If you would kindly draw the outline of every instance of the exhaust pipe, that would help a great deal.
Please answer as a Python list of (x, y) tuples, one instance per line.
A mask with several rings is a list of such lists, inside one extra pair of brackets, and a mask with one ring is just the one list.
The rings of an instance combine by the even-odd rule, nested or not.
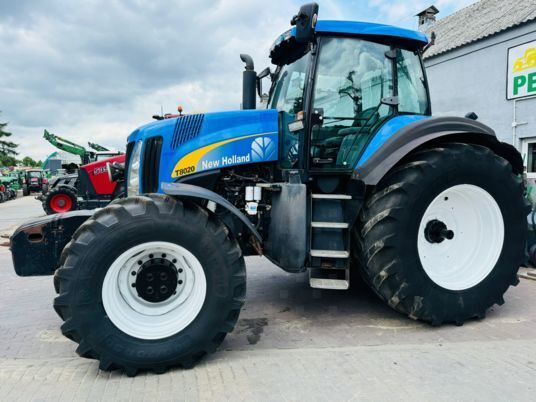
[(256, 85), (257, 75), (254, 69), (254, 63), (252, 57), (246, 54), (241, 54), (240, 56), (241, 60), (245, 63), (245, 70), (243, 73), (243, 88), (242, 105), (242, 109), (256, 109)]

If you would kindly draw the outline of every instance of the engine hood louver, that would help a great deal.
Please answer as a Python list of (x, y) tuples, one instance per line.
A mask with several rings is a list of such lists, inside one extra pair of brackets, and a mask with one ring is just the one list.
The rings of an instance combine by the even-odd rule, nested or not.
[(188, 115), (181, 117), (177, 118), (171, 143), (171, 148), (176, 149), (184, 143), (198, 136), (201, 129), (204, 118), (204, 114), (198, 114), (194, 115)]

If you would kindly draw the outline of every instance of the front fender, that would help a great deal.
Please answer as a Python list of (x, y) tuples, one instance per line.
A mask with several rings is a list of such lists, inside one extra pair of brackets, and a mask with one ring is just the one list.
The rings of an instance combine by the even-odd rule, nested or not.
[(161, 187), (163, 192), (168, 195), (180, 197), (194, 198), (211, 201), (224, 208), (230, 212), (235, 217), (247, 228), (260, 244), (262, 244), (262, 238), (250, 220), (245, 215), (226, 199), (214, 192), (198, 186), (181, 183), (162, 183)]

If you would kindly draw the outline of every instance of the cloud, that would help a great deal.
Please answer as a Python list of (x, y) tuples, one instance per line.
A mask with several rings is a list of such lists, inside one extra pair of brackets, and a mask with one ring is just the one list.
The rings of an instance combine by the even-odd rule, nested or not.
[[(302, 2), (279, 0), (268, 2), (257, 0), (179, 0), (169, 1), (133, 0), (90, 0), (82, 2), (71, 2), (60, 0), (17, 0), (0, 2), (0, 101), (1, 119), (8, 120), (22, 154), (42, 159), (54, 149), (41, 138), (44, 128), (83, 144), (90, 140), (123, 149), (128, 134), (163, 108), (165, 112), (173, 112), (178, 104), (182, 104), (186, 113), (239, 108), (240, 103), (242, 63), (238, 57), (241, 52), (253, 55), (258, 71), (270, 64), (266, 54), (277, 35), (289, 28), (289, 21)], [(326, 19), (370, 20), (414, 26), (413, 14), (426, 2), (418, 0), (409, 4), (405, 1), (320, 0), (320, 17)], [(463, 5), (470, 1), (437, 0), (436, 4), (451, 8)]]

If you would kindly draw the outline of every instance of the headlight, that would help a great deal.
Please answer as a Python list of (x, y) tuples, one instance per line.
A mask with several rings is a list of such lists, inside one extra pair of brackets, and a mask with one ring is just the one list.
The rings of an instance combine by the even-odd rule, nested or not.
[(142, 142), (138, 141), (135, 145), (130, 161), (130, 164), (128, 172), (127, 195), (128, 197), (135, 196), (139, 194), (139, 179), (140, 161)]

